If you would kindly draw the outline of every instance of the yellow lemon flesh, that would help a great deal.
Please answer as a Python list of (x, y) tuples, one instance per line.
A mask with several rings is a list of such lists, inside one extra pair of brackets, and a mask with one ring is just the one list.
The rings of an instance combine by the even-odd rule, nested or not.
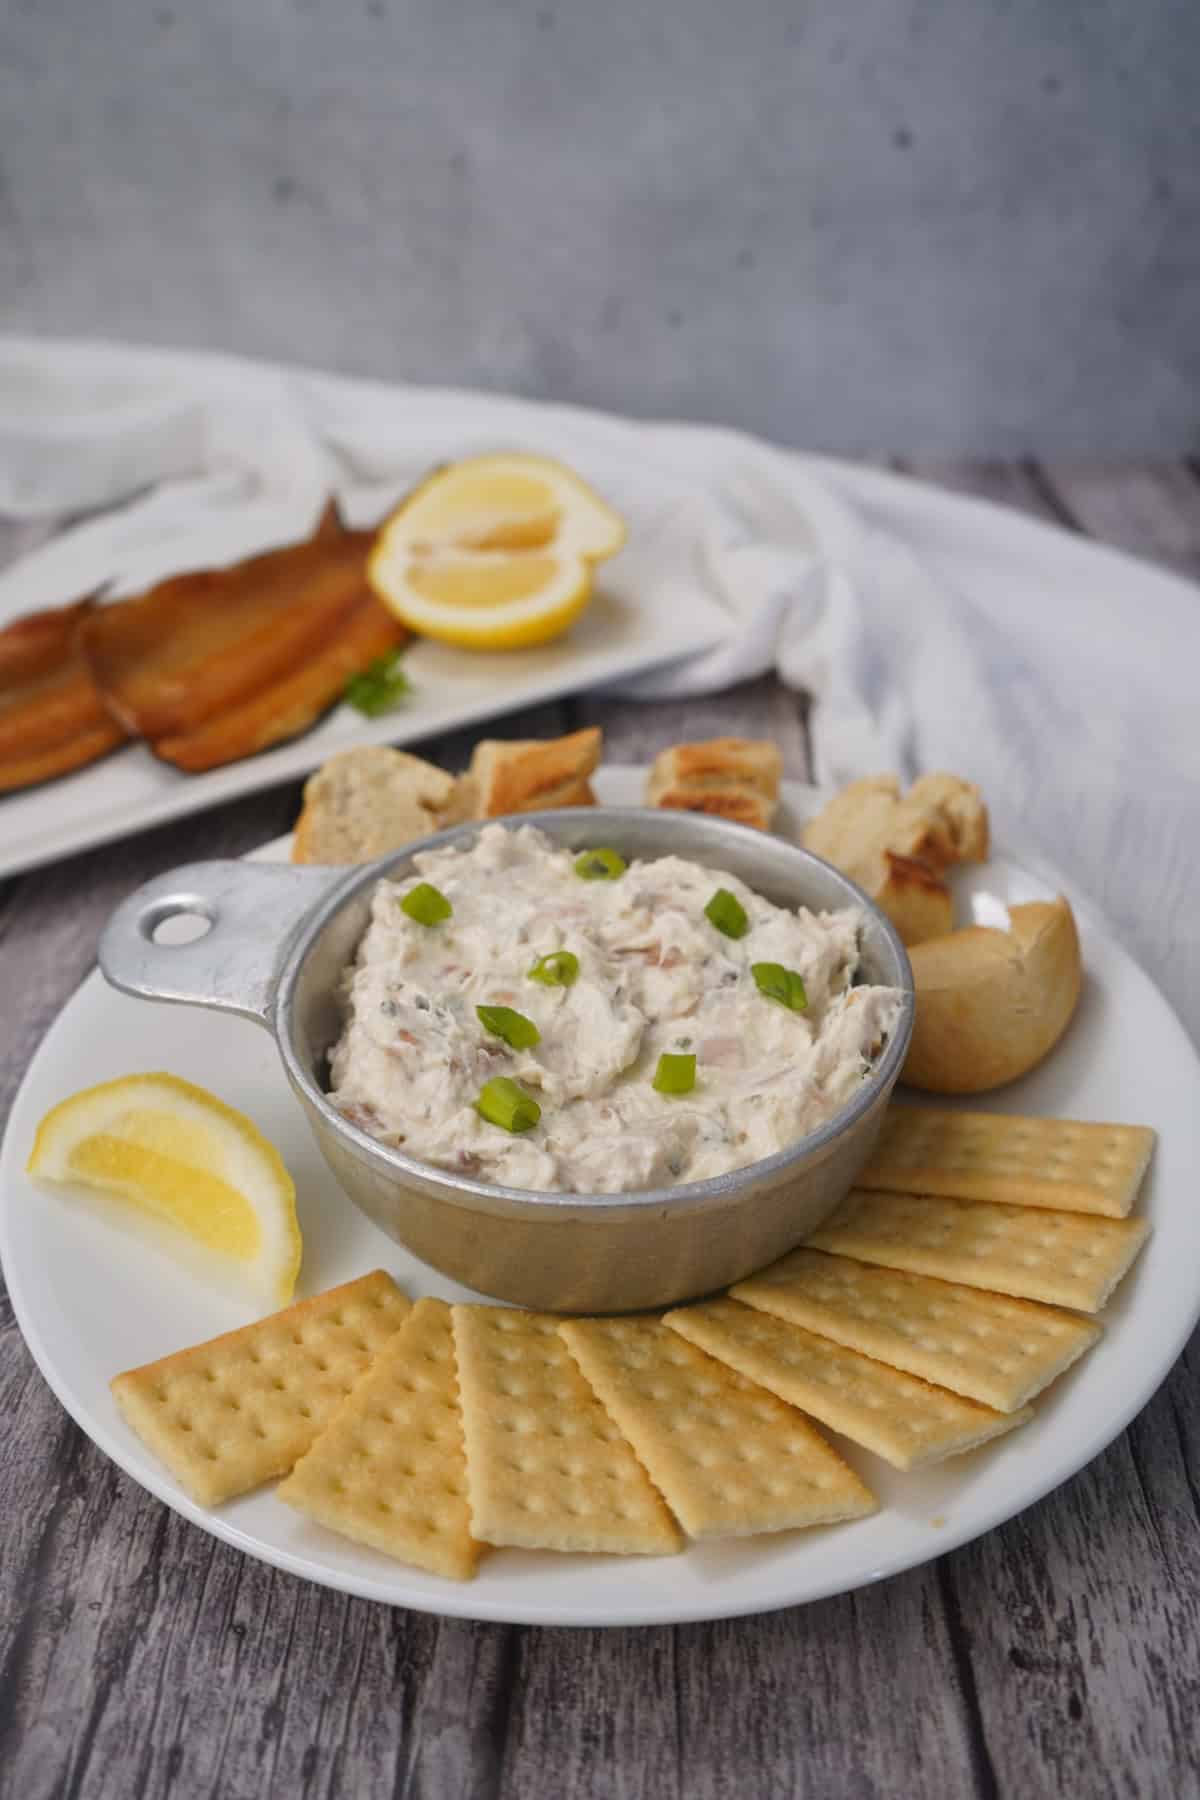
[(230, 1263), (255, 1290), (276, 1305), (292, 1297), (302, 1252), (294, 1185), (277, 1151), (248, 1119), (204, 1089), (167, 1073), (123, 1077), (79, 1092), (53, 1109), (39, 1124), (28, 1165), (28, 1173), (45, 1180), (91, 1186), (124, 1199)]
[(594, 565), (616, 553), (625, 541), (625, 522), (573, 472), (554, 460), (526, 454), (509, 453), (470, 458), (438, 470), (408, 496), (382, 526), (367, 566), (370, 583), (383, 602), (415, 633), (475, 649), (496, 650), (523, 648), (548, 642), (565, 632), (592, 599)]

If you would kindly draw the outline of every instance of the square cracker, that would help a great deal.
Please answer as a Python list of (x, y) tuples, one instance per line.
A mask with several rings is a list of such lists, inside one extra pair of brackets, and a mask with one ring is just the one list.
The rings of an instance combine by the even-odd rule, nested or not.
[(127, 1422), (198, 1504), (213, 1506), (287, 1472), (311, 1445), (382, 1344), (400, 1328), (410, 1304), (387, 1273), (378, 1270), (241, 1328), (114, 1377), (111, 1392)]
[(511, 1309), (456, 1304), (452, 1310), (467, 1460), (467, 1473), (473, 1533), (488, 1543), (571, 1551), (658, 1554), (679, 1551), (683, 1540), (674, 1519), (619, 1430), (583, 1379), (552, 1317)]
[(472, 1578), (483, 1548), (471, 1535), (464, 1449), (450, 1308), (438, 1299), (420, 1299), (399, 1331), (384, 1345), (329, 1424), (277, 1491), (279, 1498), (330, 1529), (418, 1567), (459, 1580)]
[(1095, 1322), (1061, 1310), (895, 1270), (874, 1267), (804, 1247), (730, 1290), (731, 1296), (865, 1355), (1004, 1412), (1016, 1412), (1097, 1341), (1102, 1332)]
[(1150, 1161), (1156, 1134), (1149, 1127), (1085, 1122), (893, 1105), (888, 1111), (875, 1153), (857, 1180), (861, 1187), (1122, 1217), (1129, 1213)]
[(774, 1316), (729, 1299), (720, 1299), (668, 1312), (663, 1323), (759, 1385), (904, 1471), (962, 1453), (1009, 1431), (1032, 1417), (1032, 1408), (1004, 1414), (867, 1357)]
[(593, 1389), (622, 1430), (687, 1531), (696, 1538), (760, 1533), (858, 1518), (876, 1510), (876, 1500), (856, 1475), (798, 1412), (652, 1319), (622, 1318), (561, 1322), (560, 1329)]
[(806, 1240), (813, 1247), (854, 1259), (997, 1292), (1093, 1312), (1100, 1310), (1136, 1257), (1150, 1230), (1145, 1220), (1086, 1217), (1076, 1214), (907, 1194), (873, 1193), (853, 1190), (828, 1222)]

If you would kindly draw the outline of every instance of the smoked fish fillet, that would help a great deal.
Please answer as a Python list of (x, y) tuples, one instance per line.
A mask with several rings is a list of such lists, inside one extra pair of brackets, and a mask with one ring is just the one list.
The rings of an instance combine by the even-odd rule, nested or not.
[(0, 631), (0, 792), (10, 792), (85, 766), (123, 741), (126, 732), (109, 715), (78, 649), (78, 633), (92, 609), (91, 600), (25, 615)]
[(129, 731), (154, 741), (190, 735), (231, 710), (250, 703), (309, 663), (317, 663), (368, 593), (364, 566), (374, 533), (345, 531), (333, 510), (327, 510), (311, 539), (260, 554), (226, 568), (195, 571), (165, 580), (144, 593), (95, 610), (81, 624), (82, 651), (108, 709)]
[(304, 731), (343, 695), (348, 678), (404, 642), (408, 632), (369, 591), (364, 591), (356, 605), (340, 622), (333, 636), (312, 650), (292, 673), (207, 720), (196, 729), (155, 739), (150, 746), (157, 756), (188, 772), (201, 772), (255, 753)]

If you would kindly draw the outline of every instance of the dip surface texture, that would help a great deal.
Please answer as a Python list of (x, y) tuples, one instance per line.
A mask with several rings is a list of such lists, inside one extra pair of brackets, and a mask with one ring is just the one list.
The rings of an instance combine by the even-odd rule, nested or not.
[[(344, 1033), (330, 1054), (331, 1099), (347, 1118), (382, 1141), (446, 1169), (521, 1189), (607, 1194), (704, 1180), (772, 1155), (813, 1131), (852, 1097), (895, 1024), (901, 999), (896, 989), (853, 984), (859, 957), (860, 911), (792, 912), (766, 901), (733, 876), (674, 857), (632, 864), (616, 880), (585, 880), (575, 873), (576, 852), (558, 851), (536, 828), (492, 825), (468, 852), (449, 849), (420, 854), (413, 877), (377, 884), (370, 923), (346, 977)], [(538, 1125), (517, 1135), (486, 1121), (474, 1110), (481, 1088), (496, 1075), (515, 1079), (542, 1107)], [(536, 1023), (541, 1040), (529, 1049), (514, 1049), (479, 1023), (477, 1005), (511, 1007)], [(764, 996), (750, 970), (759, 961), (779, 964), (802, 975), (808, 1006), (800, 1013)], [(684, 1095), (661, 1094), (651, 1085), (662, 1053), (695, 1054), (696, 1086)], [(432, 883), (452, 905), (452, 917), (428, 927), (407, 916), (399, 903), (420, 882)], [(703, 910), (719, 887), (737, 896), (750, 922), (740, 939), (723, 936)], [(578, 975), (570, 986), (546, 986), (528, 974), (537, 958), (562, 949), (578, 958)]]

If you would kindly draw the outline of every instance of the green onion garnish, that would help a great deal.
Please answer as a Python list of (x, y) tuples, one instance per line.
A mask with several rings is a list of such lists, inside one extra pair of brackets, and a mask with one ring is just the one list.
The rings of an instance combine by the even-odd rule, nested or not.
[(528, 972), (528, 978), (549, 986), (569, 987), (577, 980), (580, 968), (578, 957), (568, 950), (560, 950), (540, 956)]
[(736, 939), (744, 936), (749, 927), (748, 915), (736, 896), (728, 890), (720, 888), (713, 895), (704, 909), (705, 914), (713, 925), (726, 936)]
[(614, 880), (624, 873), (627, 867), (626, 861), (614, 849), (603, 847), (585, 851), (577, 857), (574, 866), (575, 874), (585, 880)]
[(805, 1011), (808, 1004), (805, 986), (802, 976), (796, 971), (774, 962), (758, 962), (751, 965), (751, 972), (758, 988), (764, 996), (781, 1004), (795, 1012)]
[(487, 1121), (511, 1133), (527, 1131), (537, 1125), (541, 1115), (540, 1105), (514, 1081), (506, 1077), (497, 1077), (488, 1081), (481, 1090), (475, 1105), (477, 1112)]
[(420, 882), (400, 902), (401, 909), (408, 917), (425, 926), (433, 926), (450, 917), (453, 910), (450, 902), (437, 888), (427, 882)]
[(409, 690), (409, 682), (402, 666), (402, 650), (396, 649), (374, 660), (363, 670), (351, 676), (344, 689), (344, 700), (368, 717), (376, 717), (392, 709)]
[(660, 1056), (652, 1084), (655, 1090), (663, 1094), (678, 1095), (690, 1092), (695, 1086), (697, 1057), (693, 1054), (680, 1054), (664, 1053)]
[(515, 1049), (529, 1048), (540, 1042), (540, 1032), (534, 1021), (514, 1009), (501, 1005), (477, 1005), (475, 1010), (478, 1018), (486, 1030), (498, 1036)]

